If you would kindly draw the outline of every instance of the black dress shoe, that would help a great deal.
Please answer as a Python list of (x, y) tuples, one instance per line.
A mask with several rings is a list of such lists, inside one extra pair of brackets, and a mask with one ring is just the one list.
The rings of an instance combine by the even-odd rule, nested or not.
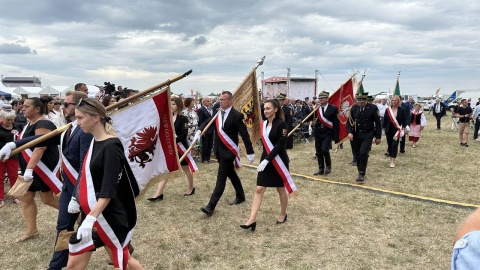
[(331, 166), (326, 166), (325, 169), (324, 173), (326, 174), (324, 175), (329, 175), (327, 174), (331, 173)]
[(282, 221), (278, 221), (277, 219), (276, 224), (282, 224), (286, 222), (287, 220), (287, 216), (288, 216), (286, 213), (284, 220)]
[(209, 209), (211, 208), (206, 207), (203, 207), (199, 209), (208, 216), (209, 216), (209, 217), (213, 215), (213, 210)]
[(322, 175), (326, 172), (325, 171), (324, 169), (318, 169), (320, 170), (313, 174), (314, 175)]
[(247, 229), (245, 230), (251, 229), (252, 232), (254, 232), (256, 228), (256, 222), (254, 222), (249, 225), (241, 225), (239, 226), (243, 229)]
[(184, 196), (190, 196), (195, 194), (195, 188), (193, 188), (191, 193), (187, 194), (189, 193), (185, 193)]
[(359, 184), (363, 184), (364, 182), (364, 175), (361, 175), (359, 174), (356, 180), (357, 183)]
[(163, 193), (157, 197), (148, 198), (147, 200), (153, 202), (158, 200), (162, 201), (160, 200), (163, 200)]
[(245, 200), (246, 199), (240, 199), (236, 198), (233, 202), (229, 203), (229, 205), (235, 205), (243, 203)]

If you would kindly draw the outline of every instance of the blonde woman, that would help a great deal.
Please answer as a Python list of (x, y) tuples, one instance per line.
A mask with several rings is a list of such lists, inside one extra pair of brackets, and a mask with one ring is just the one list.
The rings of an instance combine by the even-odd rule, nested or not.
[(388, 154), (390, 158), (390, 168), (396, 167), (396, 159), (398, 151), (399, 142), (403, 136), (405, 131), (404, 130), (407, 124), (407, 115), (405, 109), (401, 107), (401, 102), (399, 96), (393, 96), (390, 103), (390, 106), (386, 108), (383, 126), (387, 140), (388, 150)]
[[(82, 222), (76, 233), (70, 239), (70, 255), (68, 260), (67, 269), (85, 269), (94, 250), (104, 245), (111, 258), (116, 269), (121, 264), (125, 270), (128, 264), (129, 269), (144, 269), (138, 261), (129, 256), (128, 245), (137, 220), (135, 198), (139, 192), (137, 183), (124, 154), (123, 146), (113, 130), (111, 124), (111, 120), (106, 114), (104, 106), (96, 99), (89, 98), (80, 100), (76, 107), (75, 113), (78, 126), (86, 133), (91, 133), (94, 138), (86, 155), (78, 181), (76, 195), (72, 198), (71, 205), (78, 205), (82, 215)], [(118, 256), (111, 256), (114, 252)], [(92, 231), (94, 226), (97, 232)]]

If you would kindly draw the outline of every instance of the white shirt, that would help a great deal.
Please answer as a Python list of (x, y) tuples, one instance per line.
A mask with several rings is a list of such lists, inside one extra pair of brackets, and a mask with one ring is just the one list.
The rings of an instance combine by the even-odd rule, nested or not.
[(220, 120), (221, 118), (222, 124), (222, 128), (223, 128), (226, 118), (227, 120), (228, 115), (232, 108), (233, 107), (231, 107), (227, 108), (226, 110), (224, 110), (225, 112), (223, 116), (223, 120), (222, 118), (222, 113), (220, 113), (219, 117), (221, 117)]
[(380, 117), (384, 117), (385, 116), (386, 108), (389, 106), (386, 104), (379, 103), (378, 105), (377, 103), (377, 107), (379, 110)]

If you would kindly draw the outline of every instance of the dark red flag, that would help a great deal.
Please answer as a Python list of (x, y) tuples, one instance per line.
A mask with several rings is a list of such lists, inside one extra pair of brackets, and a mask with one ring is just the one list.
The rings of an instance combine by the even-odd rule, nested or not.
[(352, 76), (341, 85), (334, 93), (330, 95), (329, 103), (336, 106), (339, 111), (339, 116), (338, 114), (340, 124), (339, 139), (341, 142), (347, 137), (346, 126), (351, 107), (354, 103), (354, 97), (353, 88), (354, 84), (353, 80), (354, 76)]

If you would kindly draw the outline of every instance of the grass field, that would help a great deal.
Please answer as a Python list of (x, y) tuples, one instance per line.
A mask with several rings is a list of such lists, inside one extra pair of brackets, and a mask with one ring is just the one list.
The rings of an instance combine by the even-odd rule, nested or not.
[[(294, 177), (299, 193), (289, 201), (288, 222), (282, 225), (274, 225), (280, 210), (276, 189), (268, 189), (257, 219), (257, 231), (253, 233), (238, 228), (248, 219), (256, 180), (256, 170), (248, 166), (239, 171), (247, 197), (246, 203), (229, 207), (228, 202), (234, 199), (234, 191), (229, 183), (212, 217), (208, 218), (198, 209), (207, 203), (215, 184), (217, 164), (199, 164), (200, 171), (195, 176), (196, 194), (189, 197), (182, 196), (187, 186), (185, 178), (178, 178), (167, 184), (164, 202), (150, 203), (143, 199), (138, 205), (138, 223), (133, 239), (134, 255), (146, 269), (433, 269), (449, 269), (453, 237), (460, 223), (474, 208), (455, 206), (455, 202), (480, 205), (478, 178), (479, 173), (478, 158), (480, 143), (471, 139), (473, 130), (470, 135), (469, 148), (459, 147), (458, 134), (450, 129), (450, 118), (443, 118), (443, 126), (449, 128), (437, 132), (433, 116), (427, 115), (428, 124), (418, 145), (414, 150), (407, 141), (406, 155), (397, 157), (397, 168), (389, 168), (389, 160), (384, 157), (386, 142), (383, 137), (380, 146), (372, 146), (365, 185), (387, 191), (373, 191), (342, 183), (355, 184), (356, 168), (347, 163), (352, 159), (348, 141), (342, 150), (332, 154), (333, 166), (332, 174), (321, 178), (330, 182)], [(37, 196), (39, 207), (38, 224), (40, 237), (18, 244), (12, 243), (25, 229), (20, 209), (7, 196), (6, 207), (0, 210), (0, 269), (46, 269), (51, 256), (55, 232), (56, 210), (43, 205)], [(314, 145), (297, 142), (293, 151), (289, 151), (291, 172), (313, 177), (317, 162), (313, 159)], [(92, 258), (89, 269), (108, 269), (106, 253), (100, 249)], [(409, 198), (389, 193), (389, 191), (399, 192), (452, 201), (453, 205)], [(256, 150), (256, 165), (261, 151)]]

